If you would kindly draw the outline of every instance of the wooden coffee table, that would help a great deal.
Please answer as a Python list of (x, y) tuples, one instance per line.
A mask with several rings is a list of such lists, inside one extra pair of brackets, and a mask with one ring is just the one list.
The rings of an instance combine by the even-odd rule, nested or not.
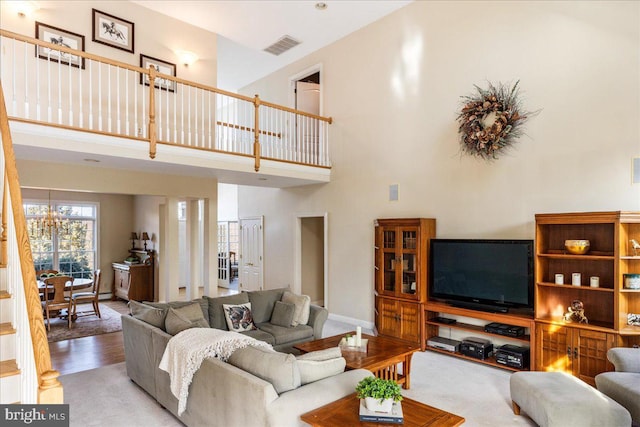
[[(313, 427), (333, 427), (356, 426), (364, 426), (371, 427), (376, 426), (387, 427), (391, 425), (387, 423), (361, 422), (359, 419), (359, 401), (355, 393), (312, 411), (301, 415), (301, 420), (309, 424)], [(465, 419), (457, 415), (429, 406), (408, 398), (404, 397), (401, 403), (403, 412), (404, 421), (403, 425), (414, 427), (425, 426), (452, 427), (458, 426), (464, 423)]]
[[(362, 334), (368, 341), (367, 353), (357, 351), (343, 350), (342, 354), (346, 361), (346, 369), (366, 369), (370, 371), (377, 377), (387, 379), (392, 379), (401, 384), (404, 389), (410, 389), (410, 375), (411, 359), (413, 354), (421, 348), (393, 338)], [(340, 341), (346, 334), (343, 334), (295, 345), (294, 347), (304, 353), (325, 349), (338, 346)], [(398, 364), (402, 364), (402, 374), (398, 370)]]

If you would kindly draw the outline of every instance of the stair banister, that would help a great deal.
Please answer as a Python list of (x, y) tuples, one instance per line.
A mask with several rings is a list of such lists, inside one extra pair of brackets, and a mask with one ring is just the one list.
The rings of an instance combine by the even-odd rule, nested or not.
[[(0, 80), (0, 130), (4, 159), (5, 174), (8, 192), (10, 198), (7, 202), (10, 206), (10, 212), (3, 210), (3, 217), (9, 213), (7, 222), (10, 227), (12, 219), (14, 226), (8, 233), (10, 238), (15, 235), (15, 252), (19, 260), (20, 272), (24, 293), (24, 301), (27, 306), (21, 308), (26, 311), (31, 339), (37, 384), (37, 402), (24, 402), (20, 403), (63, 404), (63, 388), (58, 379), (59, 373), (52, 369), (49, 348), (35, 272), (21, 194), (15, 157), (12, 142), (3, 89)], [(24, 380), (23, 387), (30, 387), (28, 375)], [(26, 359), (30, 361), (29, 355), (23, 355)], [(9, 264), (17, 261), (11, 258)]]

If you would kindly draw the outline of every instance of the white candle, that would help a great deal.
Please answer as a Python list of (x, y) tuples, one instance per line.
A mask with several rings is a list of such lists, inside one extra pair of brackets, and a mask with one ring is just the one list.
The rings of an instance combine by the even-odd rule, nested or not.
[(359, 347), (361, 346), (362, 342), (362, 331), (360, 326), (357, 326), (356, 331), (356, 346)]

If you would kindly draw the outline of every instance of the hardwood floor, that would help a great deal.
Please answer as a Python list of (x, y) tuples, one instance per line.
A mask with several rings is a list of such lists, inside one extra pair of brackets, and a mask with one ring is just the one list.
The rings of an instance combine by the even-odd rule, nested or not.
[(51, 357), (53, 368), (58, 371), (63, 375), (83, 371), (121, 362), (125, 360), (124, 356), (123, 333), (121, 331), (111, 333), (68, 340), (49, 343)]
[[(125, 361), (124, 354), (123, 335), (121, 331), (111, 333), (68, 340), (49, 343), (51, 357), (53, 368), (63, 375), (92, 369)], [(224, 288), (218, 288), (218, 295), (220, 296), (238, 293), (238, 291)]]

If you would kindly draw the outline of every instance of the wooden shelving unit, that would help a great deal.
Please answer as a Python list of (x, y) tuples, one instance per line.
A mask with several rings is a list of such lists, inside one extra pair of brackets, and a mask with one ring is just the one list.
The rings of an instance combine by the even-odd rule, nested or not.
[[(498, 338), (516, 345), (530, 348), (530, 367), (535, 366), (533, 346), (535, 339), (535, 328), (532, 314), (527, 311), (512, 310), (508, 313), (492, 313), (451, 306), (442, 302), (428, 301), (425, 305), (425, 322), (427, 339), (444, 334), (442, 330), (451, 329), (470, 332), (474, 336), (484, 336)], [(483, 325), (470, 324), (460, 320), (452, 324), (439, 322), (433, 318), (443, 315), (449, 315), (484, 321), (488, 324), (495, 322), (524, 327), (530, 332), (520, 337), (512, 337), (494, 333), (486, 332)], [(484, 359), (473, 358), (457, 352), (455, 353), (432, 347), (425, 347), (429, 350), (475, 362), (513, 371), (521, 371), (522, 369), (515, 368), (496, 363), (494, 355)]]
[(423, 306), (426, 300), (430, 239), (435, 237), (435, 219), (421, 218), (409, 219), (379, 219), (375, 221), (374, 271), (375, 289), (375, 327), (379, 335), (395, 337), (419, 346), (423, 351), (425, 347), (425, 327)]
[[(595, 374), (614, 369), (606, 359), (606, 351), (613, 346), (628, 346), (640, 343), (640, 327), (627, 325), (627, 313), (640, 313), (640, 291), (623, 289), (623, 275), (627, 273), (640, 273), (640, 255), (634, 253), (629, 242), (631, 238), (640, 241), (640, 212), (608, 212), (536, 214), (536, 301), (535, 305), (537, 370), (560, 370), (569, 372), (594, 385)], [(573, 300), (583, 301), (588, 324), (581, 324), (564, 322), (563, 315)], [(589, 252), (584, 255), (567, 254), (563, 242), (569, 239), (588, 239), (591, 244)], [(582, 286), (574, 286), (570, 283), (573, 272), (581, 272)], [(553, 282), (556, 273), (564, 274), (567, 284), (558, 285)], [(600, 287), (589, 287), (589, 276), (599, 276)]]

